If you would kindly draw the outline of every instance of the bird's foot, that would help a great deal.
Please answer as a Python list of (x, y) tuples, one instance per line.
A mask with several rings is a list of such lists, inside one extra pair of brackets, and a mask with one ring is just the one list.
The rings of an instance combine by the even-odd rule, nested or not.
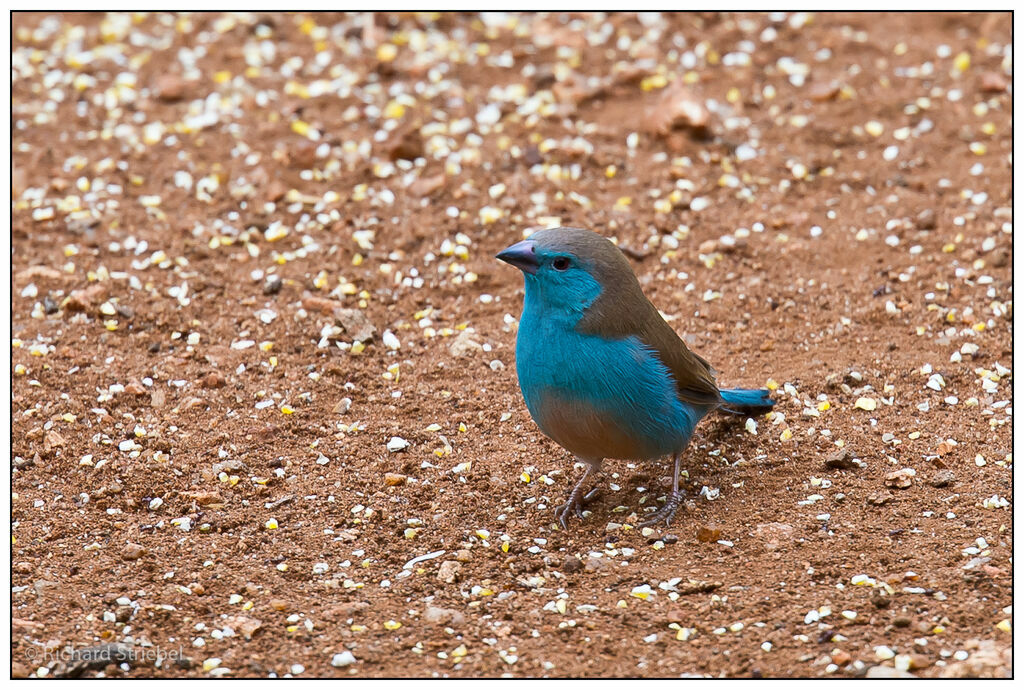
[(671, 493), (663, 506), (647, 519), (639, 523), (639, 527), (650, 527), (660, 522), (664, 521), (667, 527), (671, 522), (672, 518), (677, 511), (685, 496), (685, 492), (682, 489)]
[(568, 529), (568, 518), (571, 513), (582, 519), (584, 507), (595, 499), (599, 490), (595, 488), (584, 495), (582, 492), (573, 491), (566, 502), (556, 507), (554, 511), (554, 515), (561, 525), (564, 531)]

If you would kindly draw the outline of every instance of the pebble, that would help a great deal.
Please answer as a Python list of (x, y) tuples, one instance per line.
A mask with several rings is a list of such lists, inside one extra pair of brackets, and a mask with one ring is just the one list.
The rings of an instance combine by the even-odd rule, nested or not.
[(794, 527), (788, 524), (776, 522), (758, 524), (754, 532), (757, 538), (762, 540), (767, 551), (776, 551), (782, 548), (783, 544), (792, 542), (795, 531)]
[(102, 283), (97, 283), (86, 288), (72, 291), (63, 304), (63, 308), (69, 312), (84, 312), (89, 311), (104, 298), (107, 292), (107, 286)]
[(928, 482), (932, 487), (939, 488), (945, 487), (953, 483), (956, 478), (953, 471), (945, 469), (937, 472), (930, 478)]
[(459, 611), (455, 609), (450, 609), (434, 606), (429, 606), (424, 611), (423, 618), (426, 622), (436, 624), (449, 624), (453, 626), (461, 626), (465, 621), (465, 616)]
[(872, 590), (870, 599), (872, 603), (876, 608), (881, 609), (887, 608), (891, 602), (890, 594), (883, 588), (876, 588)]
[(406, 483), (407, 479), (405, 475), (390, 472), (385, 474), (384, 480), (386, 486), (398, 486)]
[(377, 329), (362, 310), (346, 308), (335, 308), (332, 313), (338, 326), (342, 328), (346, 335), (354, 341), (365, 343), (371, 340), (375, 336)]
[(186, 81), (181, 77), (172, 73), (166, 73), (159, 76), (154, 85), (154, 93), (159, 100), (170, 103), (182, 100), (186, 97)]
[(935, 210), (931, 208), (927, 208), (918, 213), (916, 220), (916, 227), (920, 230), (932, 230), (936, 228), (937, 223)]
[(881, 665), (869, 667), (865, 675), (868, 678), (916, 678), (917, 676), (908, 672), (897, 669), (893, 667)]
[(905, 489), (910, 487), (913, 482), (913, 478), (917, 472), (911, 468), (904, 468), (888, 473), (885, 477), (885, 485), (890, 488)]
[(356, 659), (352, 652), (346, 650), (342, 652), (334, 654), (331, 661), (331, 665), (334, 667), (346, 667), (356, 663)]
[(867, 411), (874, 411), (877, 407), (877, 402), (875, 399), (867, 397), (859, 397), (856, 401), (854, 406), (855, 408)]
[(274, 275), (268, 277), (263, 286), (262, 290), (264, 295), (270, 296), (271, 295), (275, 295), (280, 292), (283, 286), (283, 282), (280, 276)]
[(568, 555), (564, 560), (562, 568), (563, 572), (572, 573), (580, 572), (583, 568), (583, 562), (578, 558), (572, 555)]
[(450, 355), (458, 358), (465, 357), (482, 350), (482, 345), (473, 338), (473, 334), (470, 331), (466, 330), (461, 332), (448, 344), (448, 350)]
[(229, 616), (224, 622), (226, 626), (239, 633), (247, 640), (251, 639), (254, 634), (262, 627), (262, 621), (251, 617), (239, 615)]
[(66, 442), (63, 436), (54, 430), (50, 430), (46, 434), (44, 438), (43, 448), (45, 453), (49, 454), (53, 451), (66, 445)]
[(442, 582), (449, 584), (454, 584), (460, 577), (462, 566), (459, 562), (448, 560), (441, 563), (438, 569), (437, 575), (437, 579)]
[(1002, 75), (997, 72), (990, 71), (981, 74), (981, 91), (990, 93), (997, 92), (1005, 92), (1008, 86), (1008, 80)]
[(844, 650), (836, 649), (831, 655), (832, 662), (839, 666), (844, 666), (852, 661), (852, 657), (850, 653)]
[(220, 372), (212, 371), (202, 378), (201, 384), (203, 388), (212, 389), (218, 389), (223, 387), (227, 384), (225, 377)]
[(853, 455), (848, 447), (844, 447), (827, 457), (824, 462), (825, 468), (850, 470), (851, 469), (858, 469), (859, 465), (854, 460)]
[(719, 528), (712, 526), (699, 526), (696, 532), (696, 537), (698, 541), (708, 543), (718, 541), (721, 537), (721, 531)]

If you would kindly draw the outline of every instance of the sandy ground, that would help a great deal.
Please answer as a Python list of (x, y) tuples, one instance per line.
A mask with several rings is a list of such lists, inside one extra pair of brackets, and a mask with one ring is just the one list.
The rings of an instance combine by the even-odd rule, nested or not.
[[(1010, 673), (1012, 405), (1011, 23), (1008, 15), (699, 15), (662, 16), (544, 15), (15, 15), (13, 19), (12, 675), (155, 676), (1002, 676)], [(666, 493), (669, 464), (608, 462), (591, 512), (562, 532), (552, 514), (582, 470), (529, 419), (513, 372), (522, 278), (492, 254), (539, 226), (592, 227), (627, 248), (647, 293), (692, 348), (716, 365), (722, 385), (772, 388), (778, 411), (756, 420), (708, 418), (685, 456), (690, 501), (667, 530), (635, 527)]]

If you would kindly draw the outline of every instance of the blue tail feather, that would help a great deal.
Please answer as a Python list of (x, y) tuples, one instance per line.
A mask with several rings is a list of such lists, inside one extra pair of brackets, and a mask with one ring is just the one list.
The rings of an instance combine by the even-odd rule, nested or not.
[(741, 414), (758, 414), (765, 413), (771, 410), (774, 404), (767, 389), (722, 389), (720, 393), (725, 405), (721, 410)]

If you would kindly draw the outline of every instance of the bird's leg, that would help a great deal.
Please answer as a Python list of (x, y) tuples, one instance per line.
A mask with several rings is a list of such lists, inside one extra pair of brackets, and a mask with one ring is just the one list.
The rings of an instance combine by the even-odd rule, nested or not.
[(568, 517), (571, 512), (582, 519), (583, 507), (596, 497), (598, 491), (596, 488), (584, 494), (585, 486), (590, 478), (600, 467), (602, 461), (593, 462), (588, 460), (584, 463), (586, 467), (584, 474), (573, 488), (566, 502), (555, 508), (554, 515), (559, 521), (563, 529), (568, 530)]
[(639, 527), (647, 527), (652, 526), (664, 520), (667, 526), (668, 526), (683, 500), (685, 494), (680, 488), (681, 453), (674, 454), (674, 465), (673, 488), (671, 493), (663, 506), (649, 518), (639, 523)]

